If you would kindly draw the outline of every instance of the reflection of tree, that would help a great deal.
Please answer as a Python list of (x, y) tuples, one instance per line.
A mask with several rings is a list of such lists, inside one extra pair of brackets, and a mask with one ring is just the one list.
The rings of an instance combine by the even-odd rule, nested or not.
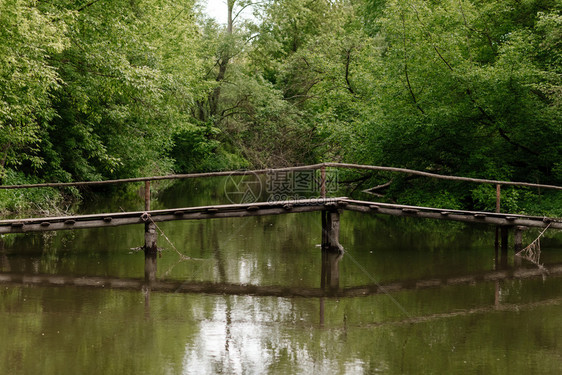
[(219, 246), (218, 235), (218, 231), (212, 231), (210, 235), (211, 235), (211, 248), (213, 249), (213, 253), (215, 260), (216, 265), (216, 269), (218, 273), (218, 282), (222, 283), (226, 282), (227, 277), (226, 272), (225, 262), (223, 257)]
[[(224, 349), (225, 361), (221, 362), (223, 367), (227, 361), (229, 368), (231, 364), (231, 357), (232, 323), (232, 310), (231, 297), (224, 295), (225, 311), (225, 316), (224, 327), (225, 331), (224, 340)], [(211, 234), (211, 245), (216, 263), (216, 268), (218, 272), (219, 283), (225, 283), (227, 279), (225, 261), (220, 248), (218, 237), (218, 231), (214, 230)], [(225, 369), (221, 368), (217, 373), (223, 373)], [(228, 368), (226, 372), (230, 372)]]

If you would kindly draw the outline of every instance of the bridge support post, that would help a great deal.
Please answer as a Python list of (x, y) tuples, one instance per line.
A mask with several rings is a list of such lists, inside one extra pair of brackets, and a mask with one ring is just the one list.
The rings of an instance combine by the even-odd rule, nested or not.
[(343, 246), (339, 243), (340, 223), (340, 213), (337, 209), (335, 210), (326, 210), (322, 211), (322, 249), (326, 251), (338, 253), (343, 253)]

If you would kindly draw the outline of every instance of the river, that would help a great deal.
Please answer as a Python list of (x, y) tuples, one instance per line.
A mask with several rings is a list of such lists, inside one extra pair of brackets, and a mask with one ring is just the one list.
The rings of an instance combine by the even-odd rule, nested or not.
[[(159, 235), (158, 244), (162, 248), (155, 279), (168, 285), (166, 290), (137, 287), (145, 277), (144, 253), (135, 249), (143, 244), (143, 227), (136, 225), (122, 227), (4, 236), (0, 244), (0, 275), (24, 275), (29, 282), (0, 282), (0, 374), (435, 374), (469, 373), (496, 374), (559, 374), (562, 367), (562, 277), (545, 273), (535, 277), (511, 277), (518, 263), (511, 248), (503, 274), (494, 254), (494, 227), (407, 218), (397, 218), (348, 212), (342, 213), (340, 241), (346, 252), (340, 257), (321, 254), (321, 213), (290, 214), (275, 216), (166, 222), (157, 225), (166, 236)], [(153, 199), (154, 208), (226, 203), (223, 178), (203, 181), (184, 181), (168, 187)], [(547, 268), (562, 264), (562, 235), (554, 232), (542, 238), (540, 263)], [(140, 198), (97, 203), (97, 210), (142, 209)], [(525, 245), (538, 236), (540, 230), (524, 232)], [(519, 267), (536, 272), (537, 266), (523, 259)], [(129, 287), (117, 284), (116, 279), (129, 280)], [(39, 275), (43, 281), (32, 280)]]

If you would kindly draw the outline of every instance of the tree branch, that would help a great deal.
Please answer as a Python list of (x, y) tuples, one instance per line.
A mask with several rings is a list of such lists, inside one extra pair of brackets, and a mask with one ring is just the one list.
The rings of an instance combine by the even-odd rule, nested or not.
[(94, 0), (84, 5), (77, 10), (79, 12), (80, 12), (85, 9), (91, 6), (100, 1), (101, 0)]
[(353, 48), (349, 48), (351, 49), (346, 50), (345, 73), (345, 79), (347, 86), (348, 91), (353, 95), (355, 95), (355, 91), (353, 89), (349, 79), (349, 71), (351, 59), (351, 52)]
[[(414, 11), (419, 22), (426, 31), (426, 33), (433, 48), (440, 58), (450, 71), (454, 71), (452, 66), (444, 57), (439, 51), (437, 47), (433, 42), (432, 37), (430, 32), (421, 20), (417, 11), (413, 6)], [(506, 140), (510, 144), (527, 152), (534, 155), (540, 155), (537, 152), (523, 145), (512, 140), (507, 134), (503, 128), (497, 127), (498, 131), (501, 137)], [(497, 124), (497, 122), (485, 111), (483, 107), (478, 104), (474, 98), (471, 90), (468, 87), (465, 91), (469, 99), (483, 116), (492, 124)]]
[(404, 55), (404, 70), (407, 86), (414, 103), (418, 109), (422, 114), (425, 114), (424, 110), (421, 108), (417, 101), (416, 97), (414, 93), (409, 79), (408, 68), (407, 54), (406, 33), (404, 14), (401, 14), (401, 17), (403, 29), (403, 33)]
[(514, 146), (534, 155), (538, 156), (540, 154), (539, 153), (533, 150), (529, 149), (529, 148), (514, 141), (508, 136), (503, 128), (499, 127), (498, 126), (498, 131), (501, 137), (505, 139), (506, 141)]
[(247, 7), (263, 3), (266, 3), (263, 1), (260, 1), (256, 2), (250, 2), (242, 7), (236, 14), (232, 19), (233, 23), (236, 19)]

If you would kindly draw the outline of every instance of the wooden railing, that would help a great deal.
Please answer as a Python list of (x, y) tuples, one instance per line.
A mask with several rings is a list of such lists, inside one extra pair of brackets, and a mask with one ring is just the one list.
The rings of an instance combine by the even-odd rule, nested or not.
[(390, 167), (343, 163), (328, 162), (316, 164), (291, 167), (251, 170), (243, 170), (211, 172), (183, 174), (176, 174), (161, 176), (144, 177), (121, 179), (98, 181), (90, 181), (59, 183), (24, 184), (18, 185), (0, 185), (0, 189), (18, 189), (48, 187), (64, 187), (79, 186), (102, 185), (137, 182), (180, 179), (185, 179), (207, 177), (241, 176), (249, 174), (263, 174), (286, 171), (313, 170), (319, 170), (327, 168), (338, 168), (394, 172), (415, 175), (437, 179), (499, 185), (538, 188), (562, 190), (562, 186), (534, 183), (506, 181), (476, 178), (445, 175), (403, 168)]
[(93, 186), (127, 183), (141, 182), (145, 182), (145, 209), (150, 210), (150, 182), (155, 181), (211, 177), (242, 176), (250, 174), (260, 175), (288, 171), (321, 170), (321, 196), (326, 197), (326, 168), (336, 168), (400, 173), (436, 179), (494, 185), (496, 186), (496, 212), (500, 212), (501, 200), (501, 186), (511, 186), (544, 189), (562, 190), (562, 186), (535, 183), (506, 181), (477, 178), (445, 175), (403, 168), (367, 165), (344, 163), (327, 162), (316, 164), (291, 167), (267, 169), (227, 171), (181, 174), (108, 180), (102, 181), (89, 181), (58, 183), (24, 184), (16, 185), (0, 185), (0, 189), (22, 189), (50, 187), (51, 188)]

